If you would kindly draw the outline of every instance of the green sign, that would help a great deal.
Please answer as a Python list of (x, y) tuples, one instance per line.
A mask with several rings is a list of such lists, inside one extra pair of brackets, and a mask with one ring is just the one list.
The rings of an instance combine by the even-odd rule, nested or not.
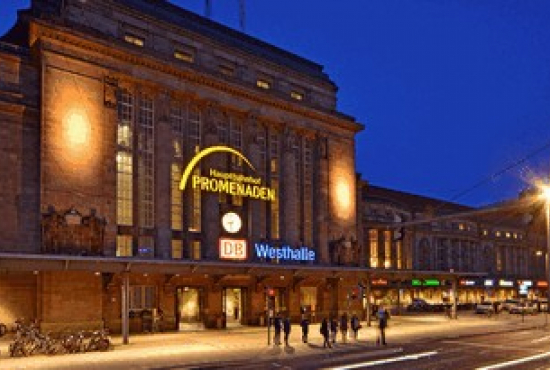
[(411, 281), (411, 285), (414, 286), (439, 286), (440, 284), (439, 280), (433, 279), (428, 279), (421, 281), (423, 280), (416, 279), (412, 279)]

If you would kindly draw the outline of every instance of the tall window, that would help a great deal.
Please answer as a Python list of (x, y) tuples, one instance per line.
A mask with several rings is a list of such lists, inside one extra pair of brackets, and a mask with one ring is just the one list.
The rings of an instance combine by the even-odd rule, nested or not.
[(378, 233), (376, 229), (370, 229), (369, 232), (369, 240), (370, 262), (370, 266), (371, 268), (375, 268), (379, 267), (378, 244)]
[(139, 171), (138, 175), (139, 183), (139, 226), (146, 228), (154, 228), (154, 131), (153, 108), (153, 100), (145, 96), (141, 96), (138, 114), (139, 131), (138, 135), (139, 139), (138, 148), (138, 161)]
[(173, 230), (179, 231), (183, 231), (183, 196), (182, 192), (179, 188), (183, 169), (183, 151), (184, 129), (184, 125), (185, 109), (180, 106), (175, 106), (171, 108), (171, 115), (170, 117), (172, 129), (172, 136), (173, 156), (171, 168), (171, 226)]
[(397, 242), (396, 240), (396, 245), (397, 263), (397, 269), (403, 269), (403, 244), (402, 240), (398, 240)]
[[(202, 133), (201, 114), (199, 108), (195, 105), (191, 105), (189, 109), (188, 123), (189, 127), (189, 142), (191, 153), (199, 153), (202, 143), (201, 137)], [(195, 189), (191, 188), (191, 194), (189, 204), (189, 231), (197, 232), (201, 232), (201, 193), (199, 188)], [(200, 175), (200, 163), (194, 170), (193, 175)]]
[(275, 191), (276, 197), (270, 204), (271, 229), (270, 236), (273, 239), (280, 239), (280, 229), (279, 206), (279, 173), (279, 138), (277, 133), (271, 133), (269, 143), (270, 151), (270, 166), (271, 188)]
[(313, 167), (312, 144), (311, 140), (305, 140), (304, 146), (303, 161), (304, 180), (303, 183), (303, 206), (304, 208), (303, 212), (304, 226), (303, 224), (304, 232), (304, 241), (306, 245), (313, 245)]
[[(232, 147), (240, 151), (242, 150), (242, 126), (241, 122), (234, 117), (230, 119), (230, 136), (229, 140)], [(242, 158), (238, 156), (231, 154), (231, 170), (238, 173), (242, 172)], [(232, 201), (233, 205), (242, 206), (243, 202), (243, 197), (238, 195), (232, 195)]]
[(133, 111), (133, 97), (130, 93), (123, 91), (120, 97), (118, 107), (117, 147), (116, 164), (117, 162), (117, 224), (129, 226), (133, 225), (132, 209), (133, 191), (132, 181), (133, 175), (133, 139), (132, 135), (133, 131), (132, 119)]
[(386, 230), (385, 232), (384, 230), (384, 267), (388, 269), (392, 267), (392, 263), (391, 261), (392, 255), (391, 251), (392, 243), (391, 232), (390, 230)]

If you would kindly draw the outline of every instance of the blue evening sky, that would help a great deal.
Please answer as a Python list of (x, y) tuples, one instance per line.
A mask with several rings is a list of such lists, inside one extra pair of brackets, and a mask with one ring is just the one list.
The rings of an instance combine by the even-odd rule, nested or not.
[[(253, 36), (324, 65), (326, 71), (339, 87), (338, 110), (353, 116), (367, 127), (357, 138), (357, 170), (371, 184), (471, 205), (483, 205), (514, 197), (526, 186), (532, 177), (548, 176), (550, 171), (550, 14), (550, 0), (280, 0), (274, 1), (246, 0), (246, 32)], [(212, 19), (239, 29), (239, 0), (212, 0)], [(29, 0), (0, 0), (0, 33), (4, 33), (14, 21), (15, 9), (28, 6)], [(200, 14), (204, 14), (204, 0), (172, 0), (177, 4)]]

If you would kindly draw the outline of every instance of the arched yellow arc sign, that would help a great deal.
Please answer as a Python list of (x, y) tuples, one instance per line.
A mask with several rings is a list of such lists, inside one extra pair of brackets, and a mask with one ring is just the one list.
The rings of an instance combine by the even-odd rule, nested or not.
[(217, 152), (227, 152), (236, 155), (242, 159), (249, 167), (256, 171), (254, 167), (250, 162), (243, 154), (236, 150), (232, 148), (225, 146), (213, 146), (202, 150), (194, 156), (185, 169), (182, 176), (180, 184), (180, 190), (185, 190), (187, 183), (188, 179), (197, 163), (203, 158), (208, 155)]

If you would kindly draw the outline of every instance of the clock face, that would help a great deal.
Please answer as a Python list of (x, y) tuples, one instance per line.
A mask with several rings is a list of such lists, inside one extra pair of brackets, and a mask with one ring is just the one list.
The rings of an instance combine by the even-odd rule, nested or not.
[(222, 225), (226, 232), (231, 233), (238, 233), (242, 226), (242, 222), (241, 219), (239, 215), (233, 212), (229, 212), (222, 216)]

